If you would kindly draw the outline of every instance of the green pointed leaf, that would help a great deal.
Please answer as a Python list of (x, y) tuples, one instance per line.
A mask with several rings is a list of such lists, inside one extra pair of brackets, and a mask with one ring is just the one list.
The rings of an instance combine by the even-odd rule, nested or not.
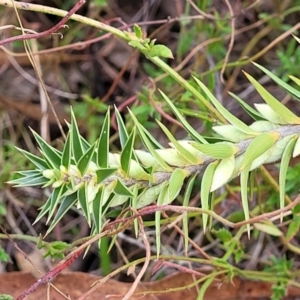
[[(187, 185), (184, 196), (183, 202), (183, 206), (188, 207), (192, 191), (192, 190), (194, 186), (195, 179), (197, 175), (195, 174), (189, 178), (187, 184)], [(184, 237), (184, 249), (187, 254), (188, 248), (189, 228), (188, 223), (189, 225), (188, 219), (188, 215), (185, 211), (182, 222)]]
[(53, 167), (49, 165), (48, 165), (46, 161), (39, 157), (34, 155), (31, 153), (25, 150), (21, 149), (17, 147), (14, 147), (19, 151), (28, 159), (38, 168), (42, 170), (47, 169)]
[(278, 114), (289, 124), (300, 124), (300, 118), (290, 111), (286, 106), (281, 103), (274, 97), (257, 81), (250, 75), (248, 73), (244, 72), (244, 73), (248, 79), (255, 88), (257, 91), (269, 106)]
[(194, 79), (210, 100), (221, 114), (233, 125), (239, 130), (247, 134), (249, 134), (255, 136), (258, 134), (250, 128), (244, 123), (239, 119), (233, 115), (223, 106), (221, 104), (203, 83), (195, 77), (193, 75)]
[[(160, 253), (161, 243), (160, 235), (161, 235), (160, 229), (161, 215), (161, 211), (156, 211), (155, 214), (155, 225), (156, 239), (156, 243), (157, 255), (158, 257)], [(167, 183), (164, 183), (164, 185), (158, 197), (157, 204), (158, 205), (163, 205), (164, 203), (165, 198), (167, 194), (168, 187)]]
[(246, 112), (250, 116), (255, 120), (263, 120), (263, 118), (260, 113), (256, 111), (256, 110), (246, 103), (246, 102), (236, 95), (234, 93), (228, 92), (228, 94), (238, 101), (241, 106)]
[(77, 195), (78, 201), (83, 212), (83, 214), (86, 219), (89, 226), (91, 226), (91, 218), (89, 210), (89, 206), (87, 194), (87, 183), (85, 183), (84, 187), (81, 188), (77, 191)]
[(172, 143), (179, 153), (182, 156), (188, 161), (193, 164), (197, 164), (198, 163), (198, 159), (191, 153), (182, 146), (175, 138), (167, 128), (167, 127), (160, 122), (161, 121), (156, 120), (156, 121), (164, 132), (168, 138)]
[[(242, 205), (244, 213), (245, 219), (245, 220), (249, 220), (250, 216), (249, 215), (248, 194), (248, 182), (250, 167), (250, 165), (247, 165), (242, 171), (240, 175), (241, 194)], [(250, 224), (247, 224), (248, 239), (249, 237), (250, 239)]]
[(300, 85), (300, 79), (295, 77), (295, 76), (290, 75), (289, 78), (295, 82), (299, 87)]
[[(26, 170), (22, 171), (18, 171), (17, 173), (25, 177), (41, 176), (44, 173), (41, 173), (41, 170)], [(46, 171), (45, 169), (44, 171)]]
[[(180, 154), (176, 149), (170, 148), (166, 148), (168, 149), (159, 149), (155, 150), (156, 152), (168, 165), (176, 167), (184, 167), (189, 166), (191, 165), (189, 161), (182, 156)], [(201, 159), (200, 162), (202, 161)]]
[(216, 230), (212, 230), (212, 233), (219, 239), (224, 243), (230, 242), (232, 239), (233, 238), (231, 232), (224, 228), (223, 228)]
[(270, 133), (265, 133), (260, 135), (260, 136), (255, 137), (250, 144), (244, 154), (243, 160), (241, 165), (240, 170), (242, 170), (251, 165), (252, 162), (261, 155), (265, 153), (267, 151), (277, 142), (280, 137), (280, 133), (276, 132), (268, 132)]
[(179, 168), (174, 170), (169, 180), (168, 191), (167, 195), (167, 199), (164, 200), (168, 201), (163, 203), (164, 204), (168, 204), (172, 202), (178, 195), (180, 191), (181, 190), (185, 179), (188, 175), (188, 171), (187, 170), (179, 169)]
[(63, 151), (62, 153), (61, 162), (60, 164), (63, 166), (67, 169), (69, 168), (71, 161), (71, 149), (72, 151), (71, 144), (71, 135), (70, 130), (67, 135), (67, 136)]
[(9, 182), (9, 183), (14, 185), (14, 187), (23, 187), (40, 186), (46, 184), (50, 180), (46, 178), (40, 174), (38, 175), (25, 177), (16, 179)]
[(171, 109), (177, 118), (184, 127), (187, 132), (196, 140), (194, 141), (202, 142), (200, 143), (206, 144), (207, 142), (184, 118), (176, 107), (168, 97), (160, 90), (159, 91)]
[(300, 38), (299, 38), (293, 34), (292, 35), (299, 44), (300, 44)]
[(222, 142), (213, 144), (201, 144), (191, 141), (190, 144), (194, 147), (199, 150), (203, 153), (213, 158), (218, 159), (225, 159), (233, 156), (239, 150), (238, 147), (233, 144), (229, 143)]
[(131, 160), (132, 160), (133, 148), (135, 140), (136, 131), (134, 127), (122, 151), (120, 158), (120, 162), (122, 170), (125, 172), (126, 176), (128, 176), (130, 170)]
[[(289, 164), (296, 141), (296, 137), (295, 137), (289, 141), (283, 153), (281, 161), (279, 177), (279, 183), (280, 203), (280, 208), (282, 209), (284, 208), (285, 200), (285, 194), (286, 176)], [(281, 213), (281, 222), (282, 220), (283, 215)]]
[(116, 118), (118, 126), (119, 140), (120, 140), (121, 148), (123, 149), (127, 141), (128, 137), (128, 133), (125, 125), (123, 121), (122, 117), (119, 112), (116, 106), (115, 105), (115, 110)]
[(164, 160), (158, 155), (150, 141), (144, 131), (144, 129), (143, 127), (138, 121), (131, 111), (129, 111), (130, 114), (137, 127), (139, 134), (145, 146), (160, 165), (160, 166), (166, 170), (172, 170), (172, 168), (166, 164)]
[[(215, 170), (219, 162), (215, 160), (215, 162), (209, 164), (205, 170), (202, 177), (201, 186), (200, 197), (201, 195), (201, 207), (206, 210), (209, 210), (209, 201), (211, 186), (212, 183)], [(204, 213), (202, 215), (203, 230), (205, 233), (206, 229), (208, 220), (208, 215)]]
[(52, 196), (52, 193), (51, 196), (47, 199), (46, 203), (42, 206), (42, 208), (40, 212), (36, 218), (33, 224), (31, 225), (34, 225), (39, 221), (47, 214), (50, 209), (51, 202), (50, 200)]
[(300, 138), (299, 136), (295, 144), (293, 152), (293, 158), (299, 156), (300, 154)]
[(41, 136), (36, 133), (36, 132), (32, 130), (33, 136), (34, 134), (35, 139), (39, 145), (44, 154), (45, 157), (47, 157), (49, 162), (53, 168), (59, 168), (61, 159), (56, 149), (51, 146), (47, 144), (47, 142), (43, 140)]
[(134, 48), (136, 48), (143, 53), (144, 53), (145, 49), (146, 50), (148, 49), (139, 41), (133, 41), (135, 40), (128, 42), (128, 44)]
[(84, 150), (82, 143), (81, 135), (80, 135), (77, 123), (73, 110), (71, 108), (71, 140), (72, 150), (76, 163), (79, 161), (83, 154)]
[(155, 139), (145, 127), (141, 126), (140, 129), (143, 130), (143, 131), (148, 138), (149, 140), (155, 148), (160, 149), (164, 149), (164, 147), (156, 140), (158, 139)]
[(82, 156), (79, 160), (77, 164), (77, 167), (81, 174), (84, 174), (87, 170), (88, 167), (95, 152), (95, 148), (97, 144), (97, 140)]
[(61, 204), (55, 216), (55, 217), (46, 233), (47, 236), (53, 229), (57, 224), (63, 217), (74, 204), (77, 200), (77, 193), (73, 193), (73, 194), (67, 196), (62, 199)]
[(115, 194), (109, 204), (110, 207), (114, 207), (122, 205), (126, 202), (131, 199), (131, 197), (122, 195)]
[(137, 207), (138, 209), (146, 206), (157, 200), (159, 194), (164, 186), (164, 183), (160, 183), (162, 184), (155, 185), (151, 187), (146, 189), (138, 196)]
[(66, 191), (66, 189), (64, 186), (60, 186), (60, 187), (53, 190), (51, 195), (48, 201), (50, 202), (50, 206), (48, 216), (46, 223), (47, 224), (48, 224), (53, 215), (56, 210), (61, 199), (61, 197), (62, 193)]
[(114, 174), (118, 169), (116, 168), (102, 168), (104, 169), (99, 169), (96, 171), (97, 179), (97, 184), (101, 183), (110, 176)]
[(279, 230), (277, 226), (272, 223), (271, 221), (267, 220), (263, 220), (258, 223), (255, 223), (253, 224), (254, 228), (255, 228), (260, 231), (268, 234), (274, 236), (281, 236), (283, 235), (281, 231)]
[(287, 234), (286, 232), (286, 237), (287, 241), (290, 241), (300, 230), (300, 219), (298, 218), (296, 219), (291, 221), (291, 222), (288, 227)]
[(137, 37), (137, 38), (142, 39), (143, 35), (143, 34), (142, 30), (140, 26), (136, 24), (135, 23), (133, 27), (134, 31), (134, 32)]
[(227, 124), (225, 125), (217, 126), (213, 126), (212, 129), (217, 133), (223, 137), (228, 140), (236, 143), (244, 140), (247, 139), (253, 138), (253, 136), (248, 134), (246, 134), (239, 130), (234, 126), (232, 125)]
[(148, 56), (153, 57), (157, 56), (157, 57), (174, 58), (172, 52), (169, 48), (164, 45), (156, 44), (158, 45), (154, 45), (147, 54)]
[[(135, 184), (133, 188), (132, 192), (134, 196), (131, 199), (131, 207), (136, 210), (137, 210), (138, 191), (139, 189), (138, 184)], [(139, 227), (139, 223), (137, 218), (134, 218), (133, 224), (135, 236), (138, 237)]]
[(97, 162), (99, 167), (103, 168), (107, 168), (108, 166), (109, 148), (110, 128), (110, 111), (108, 110), (105, 117), (102, 127), (99, 139), (97, 153)]
[(101, 189), (99, 189), (94, 200), (93, 201), (93, 213), (95, 228), (97, 233), (100, 233), (102, 229), (102, 222), (103, 218), (102, 213), (102, 194), (103, 190)]
[(227, 158), (221, 160), (221, 161), (216, 168), (214, 174), (211, 186), (211, 190), (210, 191), (212, 192), (219, 188), (225, 184), (231, 179), (233, 172), (235, 169), (235, 158), (236, 157), (232, 156)]
[(279, 124), (283, 125), (288, 124), (285, 120), (284, 118), (283, 118), (268, 105), (269, 104), (263, 103), (256, 103), (254, 104), (256, 108), (264, 118), (274, 124)]
[(298, 99), (300, 100), (300, 91), (296, 89), (279, 78), (274, 74), (267, 69), (260, 65), (254, 62), (252, 62), (255, 66), (261, 70), (267, 75), (275, 82), (280, 86), (286, 90), (288, 92), (293, 95)]
[(118, 178), (117, 183), (114, 189), (114, 193), (115, 193), (119, 195), (129, 197), (133, 197), (133, 195), (131, 191), (129, 190)]

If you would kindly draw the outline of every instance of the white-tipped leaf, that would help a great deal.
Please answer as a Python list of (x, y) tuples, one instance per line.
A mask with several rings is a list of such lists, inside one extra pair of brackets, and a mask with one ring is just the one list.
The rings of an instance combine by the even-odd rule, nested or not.
[(283, 124), (288, 124), (288, 122), (276, 112), (267, 104), (263, 103), (256, 103), (254, 104), (256, 108), (265, 119), (271, 122), (278, 124), (285, 125)]
[[(209, 204), (210, 192), (213, 179), (215, 170), (219, 162), (215, 161), (207, 166), (202, 177), (201, 185), (201, 189), (200, 193), (201, 197), (201, 205), (203, 209), (208, 210), (209, 210)], [(205, 231), (207, 226), (208, 219), (208, 215), (204, 213), (202, 215), (203, 231)]]
[(247, 134), (241, 131), (234, 126), (232, 125), (222, 125), (218, 126), (213, 126), (212, 129), (217, 133), (226, 139), (227, 139), (233, 142), (238, 142), (242, 141), (246, 139), (253, 138), (253, 135)]
[(216, 168), (214, 172), (212, 183), (210, 191), (212, 192), (219, 188), (225, 184), (229, 181), (232, 175), (235, 168), (235, 160), (234, 156), (232, 156), (222, 160), (221, 161)]

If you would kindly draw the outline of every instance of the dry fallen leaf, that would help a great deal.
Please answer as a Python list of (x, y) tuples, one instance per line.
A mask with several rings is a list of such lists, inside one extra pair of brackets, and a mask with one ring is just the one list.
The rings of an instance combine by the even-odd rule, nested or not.
[[(233, 279), (233, 284), (219, 281), (211, 285), (206, 292), (204, 299), (207, 300), (213, 299), (224, 300), (270, 299), (271, 291), (271, 284), (244, 280), (237, 277)], [(181, 290), (171, 292), (170, 289), (188, 285), (193, 282), (192, 275), (184, 273), (177, 273), (158, 281), (145, 283), (141, 283), (135, 292), (152, 291), (153, 293), (142, 296), (140, 294), (130, 299), (155, 300), (195, 300), (197, 297), (197, 292), (195, 288)], [(93, 283), (100, 278), (86, 273), (76, 272), (61, 274), (54, 279), (52, 283), (62, 292), (69, 296), (73, 300), (78, 298), (88, 291)], [(32, 284), (37, 280), (29, 273), (15, 272), (0, 275), (0, 294), (9, 294), (16, 298)], [(113, 280), (109, 280), (99, 286), (96, 292), (85, 299), (90, 300), (108, 300), (107, 295), (114, 295), (108, 299), (121, 299), (126, 293), (130, 287), (130, 283), (124, 283)], [(46, 299), (47, 288), (45, 285), (40, 287), (33, 293), (26, 297), (26, 300)], [(300, 295), (300, 290), (291, 286), (288, 290), (288, 296), (284, 299), (289, 300), (296, 300)], [(64, 300), (66, 299), (57, 292), (51, 286), (50, 300)], [(167, 293), (154, 293), (155, 291), (164, 291), (168, 291)]]

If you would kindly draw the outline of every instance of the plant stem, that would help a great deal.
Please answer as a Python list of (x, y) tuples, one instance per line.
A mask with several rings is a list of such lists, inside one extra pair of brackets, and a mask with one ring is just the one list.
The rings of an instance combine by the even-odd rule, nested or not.
[[(70, 19), (99, 29), (110, 33), (128, 42), (133, 40), (134, 35), (129, 35), (124, 31), (120, 30), (116, 28), (98, 21), (80, 15), (74, 14), (69, 17), (70, 13), (66, 11), (59, 9), (54, 8), (41, 5), (34, 4), (22, 2), (17, 2), (5, 0), (0, 0), (0, 5), (8, 7), (13, 7), (17, 9), (24, 10), (39, 12), (59, 16), (65, 18), (66, 16)], [(158, 57), (151, 57), (147, 56), (147, 58), (163, 70), (187, 90), (191, 92), (209, 111), (216, 119), (226, 124), (227, 122), (226, 120), (211, 103), (204, 98), (190, 83), (181, 76), (162, 60)], [(12, 42), (15, 38), (9, 38), (7, 42)]]

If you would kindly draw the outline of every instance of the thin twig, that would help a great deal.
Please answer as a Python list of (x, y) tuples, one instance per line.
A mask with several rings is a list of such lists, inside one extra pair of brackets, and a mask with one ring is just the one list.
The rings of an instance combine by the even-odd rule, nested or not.
[[(25, 34), (17, 36), (7, 38), (0, 41), (0, 46), (3, 45), (17, 41), (25, 40), (36, 39), (48, 36), (55, 33), (60, 29), (66, 26), (65, 25), (65, 24), (74, 13), (84, 4), (85, 4), (86, 0), (79, 0), (70, 11), (68, 11), (66, 15), (55, 25), (51, 28), (45, 31), (39, 33), (35, 33)], [(9, 4), (4, 4), (7, 5)], [(25, 6), (27, 5), (26, 3)]]

